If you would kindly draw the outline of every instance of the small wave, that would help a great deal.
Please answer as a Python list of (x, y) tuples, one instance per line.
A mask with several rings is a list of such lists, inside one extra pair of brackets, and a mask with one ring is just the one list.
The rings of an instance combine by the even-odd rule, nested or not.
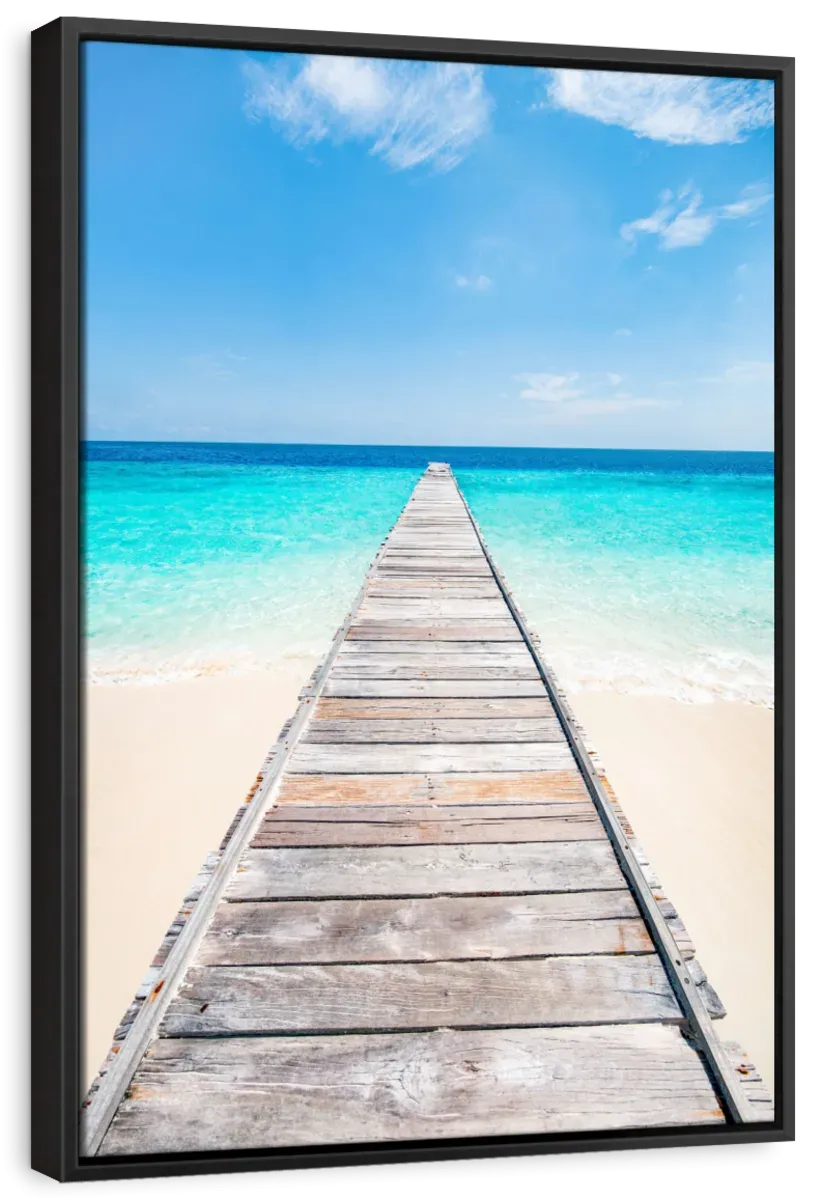
[(704, 704), (720, 701), (734, 701), (770, 708), (774, 708), (774, 685), (772, 673), (761, 663), (756, 668), (737, 672), (722, 671), (707, 663), (684, 663), (677, 667), (649, 663), (626, 668), (624, 663), (604, 660), (585, 662), (560, 655), (551, 663), (563, 685), (570, 690), (607, 690), (629, 695), (660, 696), (691, 704)]
[[(623, 654), (581, 655), (559, 651), (554, 654), (543, 641), (544, 656), (567, 690), (600, 690), (640, 696), (664, 696), (684, 703), (703, 704), (719, 701), (734, 701), (772, 708), (774, 704), (773, 672), (769, 665), (746, 656), (727, 652), (717, 652), (702, 659), (677, 663), (627, 661)], [(326, 652), (300, 647), (282, 651), (253, 652), (244, 651), (219, 657), (173, 656), (152, 662), (138, 661), (132, 656), (90, 659), (87, 664), (86, 679), (91, 684), (139, 686), (144, 687), (214, 676), (251, 674), (277, 670), (300, 671), (307, 678)]]
[(190, 656), (183, 658), (172, 657), (161, 661), (136, 663), (131, 659), (98, 659), (87, 662), (85, 676), (88, 684), (120, 685), (148, 687), (209, 677), (248, 675), (287, 668), (289, 673), (301, 671), (307, 678), (321, 657), (310, 653), (293, 651), (277, 655), (258, 655), (240, 654), (233, 658), (204, 658), (199, 660)]

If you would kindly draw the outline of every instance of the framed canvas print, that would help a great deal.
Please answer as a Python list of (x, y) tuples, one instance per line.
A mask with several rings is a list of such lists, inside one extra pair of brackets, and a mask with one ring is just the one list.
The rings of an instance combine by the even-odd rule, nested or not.
[(792, 1138), (793, 61), (784, 59), (70, 19), (38, 29), (33, 38), (33, 797), (33, 1162), (41, 1172), (74, 1179), (588, 1149), (774, 1140)]

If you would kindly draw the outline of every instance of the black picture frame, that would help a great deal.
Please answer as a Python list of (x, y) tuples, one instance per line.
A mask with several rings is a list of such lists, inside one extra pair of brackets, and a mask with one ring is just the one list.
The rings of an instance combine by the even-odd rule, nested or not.
[[(794, 1133), (794, 778), (793, 774), (794, 586), (794, 59), (776, 57), (551, 45), (74, 18), (62, 18), (34, 31), (32, 45), (32, 807), (32, 1164), (36, 1170), (63, 1181), (612, 1149), (792, 1140)], [(83, 891), (80, 853), (82, 821), (79, 462), (81, 407), (80, 44), (91, 39), (200, 46), (516, 64), (771, 78), (776, 88), (775, 240), (776, 667), (775, 848), (776, 917), (775, 992), (776, 1068), (775, 1121), (768, 1125), (637, 1130), (624, 1132), (360, 1144), (300, 1149), (81, 1160), (78, 1150), (80, 1088), (82, 967), (80, 937)]]

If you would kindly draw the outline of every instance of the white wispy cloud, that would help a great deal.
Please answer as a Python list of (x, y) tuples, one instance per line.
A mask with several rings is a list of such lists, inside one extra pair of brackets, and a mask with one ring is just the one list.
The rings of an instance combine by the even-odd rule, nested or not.
[(619, 337), (628, 337), (632, 336), (632, 329), (625, 327), (621, 327), (616, 330), (614, 336)]
[(243, 63), (247, 87), (245, 111), (251, 119), (270, 119), (294, 145), (305, 146), (327, 139), (334, 141), (359, 140), (370, 143), (370, 152), (383, 158), (393, 169), (404, 170), (424, 164), (441, 171), (450, 170), (462, 160), (474, 142), (489, 128), (493, 103), (484, 85), (482, 68), (472, 64), (406, 62), (325, 55), (297, 56), (287, 55), (270, 67), (250, 58)]
[(735, 362), (724, 369), (719, 374), (703, 377), (699, 382), (745, 385), (768, 383), (773, 381), (774, 367), (772, 362), (766, 361), (740, 360)]
[(458, 288), (470, 289), (483, 292), (492, 289), (493, 282), (487, 275), (481, 274), (474, 276), (458, 275), (454, 276), (454, 282)]
[(726, 219), (737, 219), (753, 215), (756, 212), (772, 199), (772, 195), (763, 184), (751, 184), (746, 187), (736, 201), (722, 206), (719, 210), (719, 216)]
[[(525, 385), (520, 392), (520, 398), (532, 402), (533, 407), (538, 409), (542, 419), (551, 424), (566, 424), (590, 417), (620, 414), (633, 410), (640, 409), (669, 407), (670, 402), (654, 398), (636, 397), (627, 392), (604, 394), (595, 380), (584, 381), (578, 371), (564, 374), (540, 373), (525, 373), (514, 377), (518, 383)], [(621, 381), (619, 376), (608, 375), (607, 379), (614, 386)]]
[(663, 141), (672, 144), (712, 144), (741, 142), (754, 131), (774, 124), (774, 87), (770, 81), (675, 75), (657, 75), (640, 72), (596, 71), (557, 69), (548, 71), (547, 92), (549, 105), (630, 130), (638, 137)]
[(707, 208), (703, 207), (703, 195), (689, 183), (675, 193), (668, 188), (660, 194), (657, 208), (648, 216), (623, 224), (620, 230), (621, 237), (633, 246), (642, 235), (657, 235), (662, 250), (673, 250), (702, 244), (722, 220), (735, 220), (751, 215), (770, 201), (773, 196), (764, 184), (751, 184), (744, 189), (737, 200), (723, 205)]

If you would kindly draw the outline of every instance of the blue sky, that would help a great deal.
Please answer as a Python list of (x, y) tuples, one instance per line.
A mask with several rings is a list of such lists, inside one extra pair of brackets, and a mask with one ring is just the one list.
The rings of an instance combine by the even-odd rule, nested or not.
[(287, 55), (91, 42), (85, 48), (86, 433), (91, 438), (459, 445), (771, 449), (773, 416), (773, 85), (764, 82)]

